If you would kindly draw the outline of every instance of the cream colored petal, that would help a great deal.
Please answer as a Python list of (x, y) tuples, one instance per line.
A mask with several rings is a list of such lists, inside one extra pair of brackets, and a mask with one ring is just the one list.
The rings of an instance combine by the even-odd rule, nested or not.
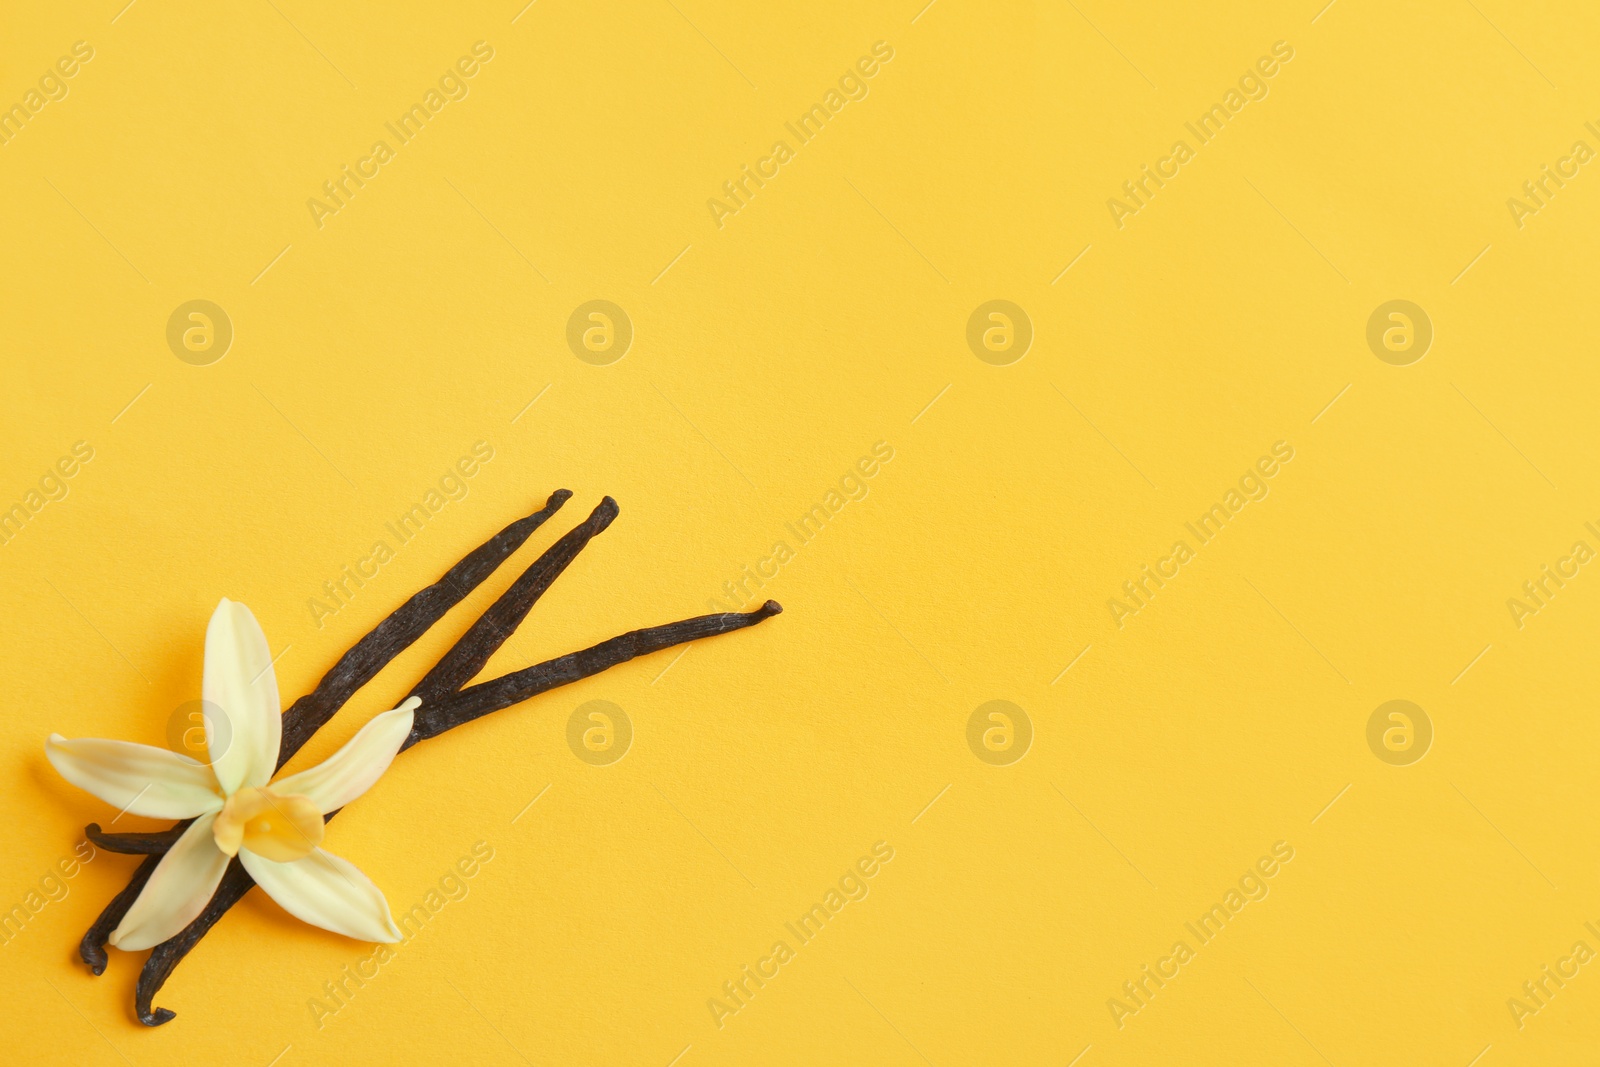
[(226, 721), (217, 724), (208, 713), (205, 719), (208, 748), (213, 769), (226, 794), (245, 786), (265, 786), (275, 768), (281, 741), (281, 712), (279, 693), (267, 640), (255, 618), (245, 605), (223, 598), (210, 619), (206, 637), (202, 696), (219, 711)]
[(261, 888), (286, 911), (309, 924), (362, 941), (393, 943), (401, 938), (381, 890), (353, 864), (320, 848), (305, 858), (285, 863), (270, 861), (242, 847), (239, 860)]
[(135, 951), (152, 947), (179, 933), (203, 911), (220, 881), (230, 860), (214, 844), (212, 830), (215, 813), (208, 813), (197, 818), (160, 861), (146, 885), (109, 939), (110, 945), (126, 951)]
[(374, 717), (344, 746), (320, 765), (274, 781), (270, 787), (275, 794), (299, 794), (308, 797), (325, 814), (339, 809), (367, 791), (383, 774), (411, 731), (415, 709), (421, 701), (413, 696), (398, 708)]
[(190, 757), (161, 748), (128, 742), (88, 738), (71, 740), (53, 733), (46, 742), (47, 759), (64, 778), (123, 812), (152, 818), (183, 819), (218, 810), (223, 802), (211, 769)]

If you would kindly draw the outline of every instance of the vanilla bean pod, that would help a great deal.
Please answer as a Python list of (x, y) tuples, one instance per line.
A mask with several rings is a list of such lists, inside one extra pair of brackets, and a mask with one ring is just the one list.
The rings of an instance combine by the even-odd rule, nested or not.
[(96, 823), (89, 823), (85, 829), (86, 838), (95, 846), (106, 851), (122, 854), (160, 855), (165, 853), (187, 828), (192, 820), (186, 820), (165, 831), (146, 833), (107, 833)]
[(145, 886), (161, 859), (161, 854), (150, 854), (143, 860), (130, 877), (129, 884), (108, 903), (80, 941), (79, 955), (96, 976), (103, 973), (108, 961), (105, 946), (111, 934), (120, 923)]
[(480, 685), (472, 686), (431, 706), (425, 705), (416, 710), (412, 731), (399, 751), (479, 717), (526, 700), (541, 693), (602, 672), (620, 663), (680, 644), (753, 626), (783, 610), (777, 602), (769, 600), (756, 610), (746, 613), (730, 612), (700, 616), (622, 634), (584, 650), (546, 661)]
[[(311, 693), (298, 699), (283, 715), (279, 770), (350, 697), (482, 582), (572, 496), (571, 490), (561, 489), (551, 494), (543, 508), (510, 524), (459, 561), (436, 582), (417, 593), (347, 651)], [(80, 956), (96, 975), (102, 974), (108, 962), (105, 945), (160, 862), (160, 855), (152, 852), (134, 871), (126, 888), (113, 898), (81, 939)], [(101, 834), (109, 842), (113, 836)]]
[(437, 582), (414, 595), (346, 653), (325, 676), (312, 693), (299, 699), (285, 712), (278, 770), (363, 686), (491, 574), (573, 495), (563, 488), (551, 494), (544, 508), (510, 525), (459, 562)]
[[(750, 613), (717, 613), (626, 633), (581, 651), (569, 654), (464, 690), (416, 713), (416, 722), (401, 751), (449, 729), (544, 692), (602, 672), (628, 660), (679, 644), (752, 626), (783, 611), (778, 603), (770, 600)], [(218, 888), (200, 915), (178, 934), (153, 948), (136, 984), (135, 1006), (140, 1021), (148, 1026), (160, 1026), (176, 1016), (170, 1009), (152, 1007), (155, 996), (177, 965), (221, 917), (255, 885), (236, 857), (229, 865)]]
[(516, 629), (536, 602), (593, 537), (604, 531), (618, 515), (620, 509), (613, 498), (606, 496), (583, 523), (566, 534), (537, 559), (487, 611), (477, 619), (463, 636), (410, 692), (426, 706), (458, 691), (478, 674), (492, 656)]

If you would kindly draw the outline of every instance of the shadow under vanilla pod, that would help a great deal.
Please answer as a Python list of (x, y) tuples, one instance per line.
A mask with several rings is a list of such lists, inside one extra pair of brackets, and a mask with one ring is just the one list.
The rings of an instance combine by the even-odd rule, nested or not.
[[(394, 755), (447, 730), (646, 654), (757, 624), (783, 610), (770, 599), (754, 611), (715, 613), (633, 631), (484, 683), (469, 685), (548, 588), (595, 535), (605, 530), (620, 513), (616, 501), (606, 496), (585, 521), (560, 538), (524, 571), (412, 689), (400, 706), (375, 718), (350, 743), (319, 767), (269, 781), (350, 698), (487, 578), (573, 495), (565, 489), (553, 493), (543, 508), (510, 524), (393, 612), (344, 654), (311, 692), (295, 701), (260, 737), (246, 736), (207, 765), (162, 750), (110, 741), (51, 740), (51, 761), (77, 785), (115, 792), (143, 781), (152, 794), (141, 810), (184, 820), (165, 832), (109, 834), (92, 822), (86, 829), (89, 840), (104, 851), (145, 855), (126, 887), (112, 900), (81, 940), (79, 954), (97, 976), (106, 968), (108, 942), (143, 948), (172, 927), (173, 902), (154, 903), (145, 892), (177, 868), (176, 862), (156, 878), (165, 858), (187, 849), (224, 868), (204, 906), (182, 929), (154, 945), (136, 984), (135, 1009), (142, 1024), (158, 1027), (176, 1014), (151, 1004), (179, 962), (264, 875), (263, 889), (294, 915), (327, 929), (380, 941), (394, 928), (381, 894), (356, 868), (318, 849), (322, 825), (377, 779)], [(243, 606), (223, 601), (208, 633), (208, 690), (211, 686), (213, 630), (220, 659), (249, 663), (251, 648), (264, 639)], [(336, 863), (343, 880), (374, 895), (382, 917), (341, 912), (305, 885), (321, 876), (316, 865)], [(160, 757), (161, 773), (137, 760)], [(230, 720), (241, 716), (224, 701), (217, 701)], [(270, 661), (244, 688), (270, 675)], [(296, 790), (290, 801), (272, 789)]]

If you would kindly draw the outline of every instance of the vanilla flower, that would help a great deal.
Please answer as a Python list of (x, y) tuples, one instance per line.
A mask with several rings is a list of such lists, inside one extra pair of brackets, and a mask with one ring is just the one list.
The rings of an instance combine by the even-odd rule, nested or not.
[[(152, 947), (179, 933), (203, 911), (235, 854), (258, 885), (285, 910), (309, 924), (365, 941), (396, 942), (400, 935), (381, 890), (353, 864), (320, 848), (325, 816), (360, 796), (381, 777), (412, 729), (416, 697), (372, 719), (339, 751), (316, 767), (272, 781), (280, 750), (282, 728), (279, 694), (267, 640), (253, 615), (243, 604), (222, 599), (210, 620), (206, 636), (203, 679), (204, 719), (210, 765), (162, 748), (114, 740), (49, 738), (45, 753), (65, 779), (123, 811), (146, 817), (194, 820), (166, 853), (108, 942), (128, 952)], [(212, 721), (218, 708), (225, 722)]]

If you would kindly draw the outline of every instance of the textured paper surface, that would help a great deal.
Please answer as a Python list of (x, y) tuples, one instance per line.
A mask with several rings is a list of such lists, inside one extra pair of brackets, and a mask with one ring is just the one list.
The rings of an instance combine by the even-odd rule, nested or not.
[[(7, 1058), (30, 1063), (539, 1063), (1542, 1064), (1576, 1061), (1600, 1039), (1593, 640), (1600, 604), (1594, 362), (1598, 16), (1576, 4), (1307, 2), (1204, 5), (893, 3), (758, 6), (692, 1), (375, 6), (108, 2), (13, 9), (0, 55), (0, 189), (4, 195), (0, 507), (22, 507), (0, 548), (0, 867)], [(758, 628), (632, 663), (410, 750), (329, 830), (328, 844), (428, 922), (391, 957), (296, 923), (255, 892), (183, 963), (156, 1001), (179, 1017), (147, 1031), (130, 1014), (139, 957), (116, 953), (100, 979), (76, 962), (76, 941), (137, 861), (104, 854), (56, 881), (87, 823), (118, 814), (57, 778), (42, 754), (49, 731), (165, 744), (198, 696), (205, 619), (221, 595), (247, 602), (267, 629), (285, 701), (306, 691), (349, 643), (478, 542), (564, 485), (578, 495), (499, 575), (357, 698), (292, 766), (319, 760), (396, 701), (513, 575), (609, 492), (623, 507), (489, 667), (496, 674), (639, 627), (771, 595), (787, 610)], [(610, 719), (616, 762), (583, 747), (595, 700)], [(821, 932), (790, 930), (816, 904)]]

